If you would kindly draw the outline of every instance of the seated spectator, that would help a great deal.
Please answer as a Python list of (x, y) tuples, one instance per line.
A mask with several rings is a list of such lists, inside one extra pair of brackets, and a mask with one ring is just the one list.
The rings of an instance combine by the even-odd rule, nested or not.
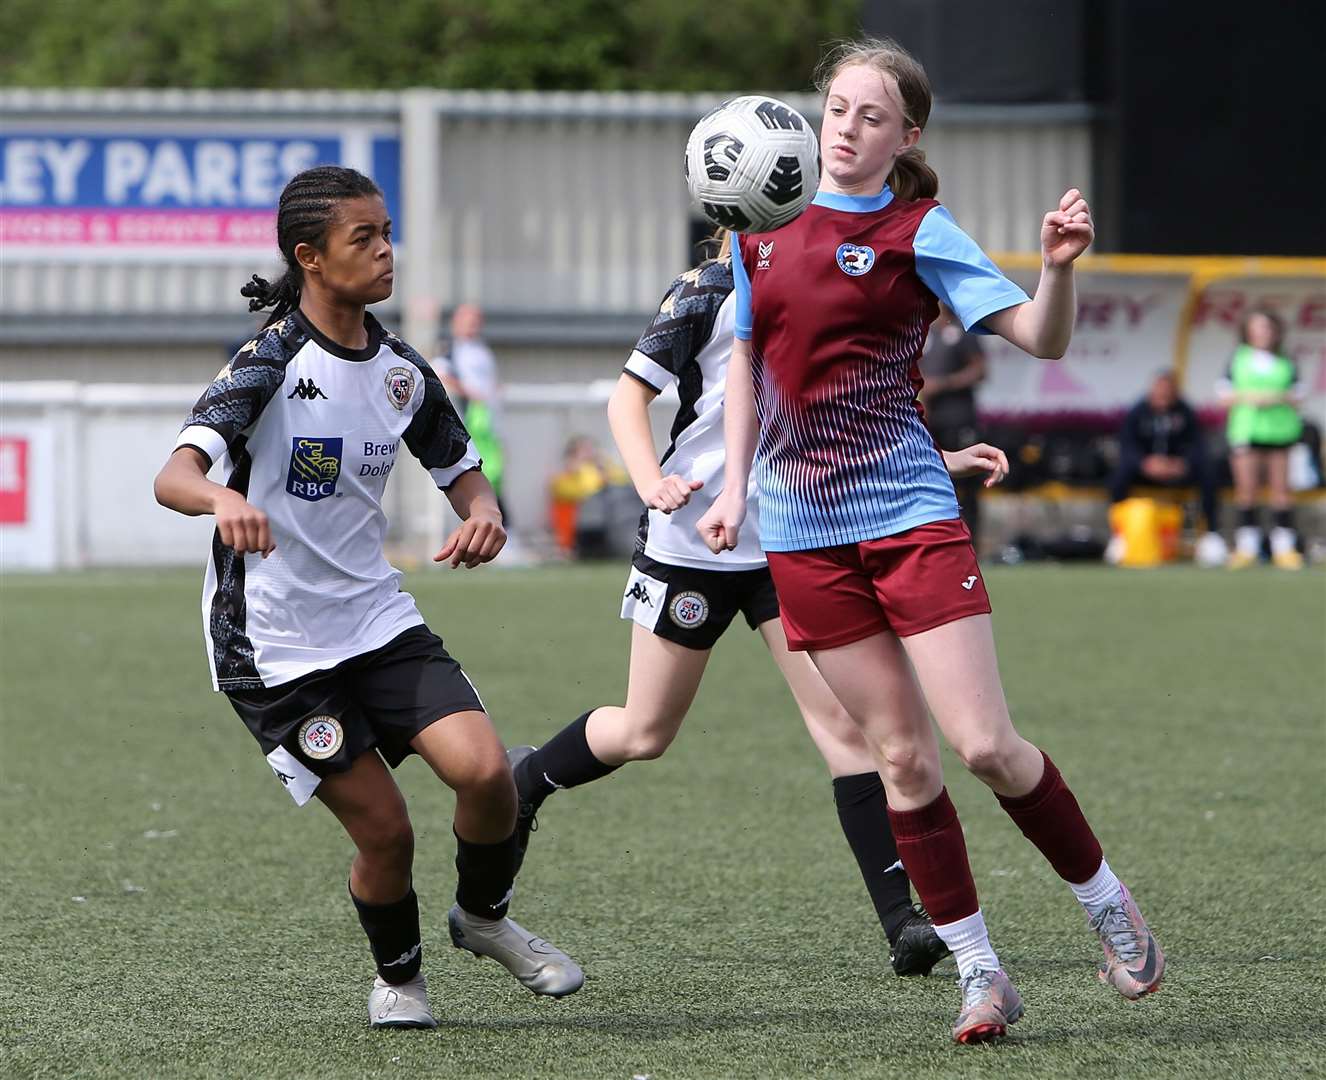
[(1191, 485), (1198, 487), (1207, 533), (1200, 543), (1208, 549), (1224, 544), (1218, 533), (1218, 511), (1216, 474), (1206, 450), (1204, 435), (1196, 414), (1179, 395), (1175, 376), (1169, 371), (1156, 375), (1146, 396), (1129, 411), (1119, 433), (1119, 462), (1110, 484), (1111, 502), (1119, 502), (1127, 498), (1132, 487), (1141, 483), (1165, 487)]
[(607, 557), (611, 553), (608, 534), (612, 517), (605, 496), (629, 483), (624, 470), (606, 457), (593, 439), (587, 436), (577, 435), (569, 439), (564, 450), (562, 468), (551, 480), (552, 520), (554, 535), (559, 547), (566, 553), (581, 558)]

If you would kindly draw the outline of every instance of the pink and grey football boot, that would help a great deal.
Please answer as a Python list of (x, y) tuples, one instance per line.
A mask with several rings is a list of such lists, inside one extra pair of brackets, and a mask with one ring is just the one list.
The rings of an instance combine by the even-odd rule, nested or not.
[(1118, 903), (1103, 908), (1089, 919), (1090, 926), (1099, 936), (1106, 960), (1098, 972), (1099, 980), (1114, 988), (1127, 999), (1136, 1000), (1159, 989), (1165, 969), (1165, 956), (1150, 931), (1126, 886), (1121, 886), (1121, 897)]
[(959, 982), (964, 998), (964, 1004), (953, 1028), (953, 1039), (962, 1045), (989, 1041), (1006, 1035), (1008, 1025), (1015, 1023), (1022, 1017), (1024, 1010), (1022, 999), (1003, 970), (991, 971), (978, 968)]

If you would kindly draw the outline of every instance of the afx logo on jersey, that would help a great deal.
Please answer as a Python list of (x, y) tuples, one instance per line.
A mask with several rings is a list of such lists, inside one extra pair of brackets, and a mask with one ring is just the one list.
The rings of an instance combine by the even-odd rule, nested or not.
[(841, 270), (851, 276), (861, 276), (868, 272), (873, 265), (876, 257), (873, 249), (867, 246), (860, 246), (849, 243), (844, 243), (837, 248), (836, 257), (837, 263)]
[(765, 270), (770, 269), (770, 262), (774, 248), (774, 241), (766, 242), (758, 242), (758, 261), (756, 266), (756, 270)]
[(292, 450), (287, 479), (286, 492), (307, 501), (318, 501), (335, 494), (337, 481), (341, 471), (342, 449), (343, 440), (339, 437), (292, 437)]

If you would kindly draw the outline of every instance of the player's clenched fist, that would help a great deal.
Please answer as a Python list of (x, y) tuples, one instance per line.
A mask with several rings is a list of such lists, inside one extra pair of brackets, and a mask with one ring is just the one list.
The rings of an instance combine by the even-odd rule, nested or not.
[(1094, 228), (1089, 207), (1079, 190), (1075, 188), (1065, 193), (1061, 199), (1057, 210), (1047, 213), (1043, 220), (1041, 236), (1043, 258), (1048, 265), (1061, 268), (1070, 265), (1090, 244), (1094, 236)]
[(739, 541), (739, 530), (745, 516), (746, 508), (744, 499), (728, 499), (721, 494), (697, 523), (696, 528), (707, 547), (716, 554), (736, 549)]
[(674, 474), (663, 477), (651, 488), (643, 493), (643, 500), (648, 507), (668, 514), (687, 505), (693, 492), (703, 487), (703, 481), (689, 480)]
[(238, 492), (225, 488), (216, 498), (214, 513), (217, 527), (222, 543), (234, 549), (238, 554), (259, 553), (265, 558), (275, 549), (267, 515), (261, 510), (253, 506)]

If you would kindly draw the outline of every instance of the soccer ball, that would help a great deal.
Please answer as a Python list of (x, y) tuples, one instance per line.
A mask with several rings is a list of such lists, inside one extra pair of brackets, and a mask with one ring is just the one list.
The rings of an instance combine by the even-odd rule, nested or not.
[(797, 218), (811, 202), (818, 184), (819, 170), (818, 136), (800, 112), (776, 99), (757, 95), (731, 99), (701, 118), (688, 137), (685, 162), (688, 188), (707, 219), (714, 224), (741, 233), (762, 233), (777, 229)]

